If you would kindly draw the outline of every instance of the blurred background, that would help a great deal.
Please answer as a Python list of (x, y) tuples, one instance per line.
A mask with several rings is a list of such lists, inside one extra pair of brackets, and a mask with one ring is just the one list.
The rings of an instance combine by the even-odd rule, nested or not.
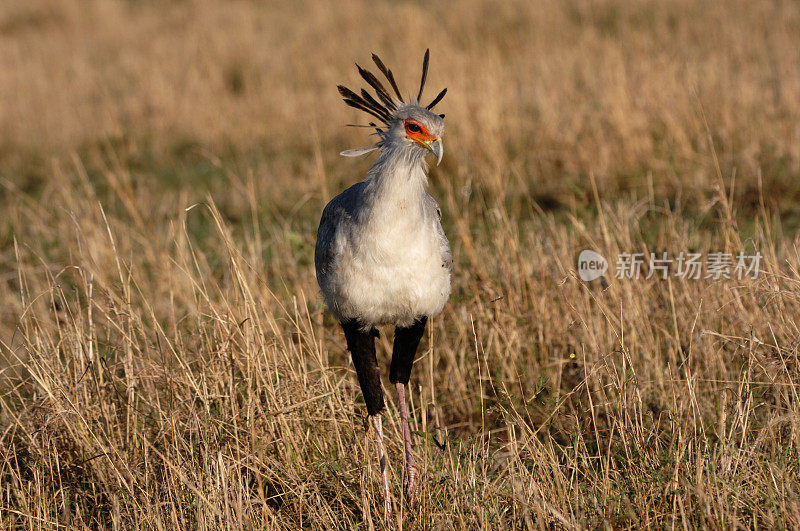
[[(441, 110), (448, 115), (448, 173), (500, 195), (523, 194), (547, 207), (576, 206), (591, 171), (607, 194), (631, 189), (672, 197), (708, 187), (714, 172), (708, 171), (709, 137), (714, 141), (725, 173), (737, 167), (737, 196), (747, 199), (760, 169), (771, 190), (796, 203), (800, 165), (800, 18), (796, 2), (619, 2), (610, 0), (553, 2), (413, 2), (279, 3), (252, 1), (32, 1), (5, 1), (0, 14), (0, 160), (4, 176), (25, 174), (24, 186), (43, 187), (53, 159), (76, 154), (91, 165), (112, 153), (132, 171), (135, 184), (157, 189), (199, 171), (212, 158), (234, 160), (255, 171), (259, 182), (268, 181), (300, 193), (319, 193), (320, 171), (340, 183), (354, 181), (366, 168), (337, 158), (338, 150), (364, 143), (363, 131), (345, 129), (343, 124), (364, 121), (358, 112), (342, 104), (334, 86), (359, 83), (353, 62), (368, 64), (371, 51), (383, 56), (409, 93), (417, 84), (423, 50), (431, 48), (430, 97), (444, 85), (450, 90)], [(214, 186), (214, 178), (206, 174), (203, 185)]]

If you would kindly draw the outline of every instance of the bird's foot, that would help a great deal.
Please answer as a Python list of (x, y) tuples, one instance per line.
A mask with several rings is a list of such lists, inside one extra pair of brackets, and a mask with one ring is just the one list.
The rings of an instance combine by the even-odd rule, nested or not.
[(418, 491), (418, 468), (414, 465), (410, 465), (406, 467), (404, 479), (404, 494), (406, 502), (412, 505), (416, 504)]
[(392, 501), (389, 486), (389, 481), (387, 465), (387, 457), (384, 451), (383, 440), (382, 418), (380, 414), (372, 416), (372, 419), (376, 435), (378, 450), (378, 455), (380, 467), (381, 481), (384, 498), (384, 515), (388, 522), (392, 517)]
[(388, 474), (385, 468), (383, 468), (382, 473), (382, 482), (384, 501), (384, 515), (387, 521), (387, 522), (392, 520), (393, 516), (392, 497), (389, 488), (388, 478)]
[(388, 478), (388, 472), (383, 466), (382, 471), (382, 486), (384, 501), (384, 515), (387, 521), (391, 521), (393, 517), (393, 513), (392, 498), (389, 487)]
[(387, 521), (388, 522), (392, 520), (393, 518), (393, 513), (392, 504), (390, 498), (389, 498), (385, 496), (384, 499), (385, 504), (384, 505), (384, 516)]

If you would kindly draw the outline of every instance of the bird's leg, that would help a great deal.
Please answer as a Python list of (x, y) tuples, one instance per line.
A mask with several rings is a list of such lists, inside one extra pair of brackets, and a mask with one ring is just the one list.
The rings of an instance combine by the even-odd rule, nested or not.
[(409, 423), (408, 418), (408, 414), (405, 397), (405, 384), (398, 382), (396, 385), (404, 441), (404, 445), (406, 461), (406, 469), (404, 481), (405, 494), (408, 500), (413, 502), (415, 498), (417, 485), (416, 483), (417, 469), (413, 453)]
[(383, 443), (382, 416), (379, 414), (372, 416), (373, 425), (375, 430), (378, 447), (378, 454), (380, 466), (382, 484), (384, 496), (384, 514), (388, 521), (392, 516), (392, 507), (390, 493), (389, 489), (388, 474), (386, 456)]
[(427, 317), (423, 316), (409, 327), (397, 327), (395, 333), (392, 359), (390, 369), (390, 381), (395, 384), (398, 396), (398, 403), (401, 417), (406, 459), (406, 468), (404, 480), (406, 499), (410, 502), (414, 503), (417, 487), (417, 476), (418, 470), (416, 466), (413, 454), (405, 395), (405, 387), (408, 383), (415, 355), (426, 325)]
[(376, 433), (382, 485), (384, 494), (385, 514), (390, 519), (392, 512), (392, 505), (389, 488), (388, 479), (387, 460), (384, 449), (381, 411), (385, 408), (380, 379), (380, 374), (376, 357), (374, 340), (378, 330), (365, 330), (355, 319), (342, 323), (348, 347), (350, 351), (362, 393)]

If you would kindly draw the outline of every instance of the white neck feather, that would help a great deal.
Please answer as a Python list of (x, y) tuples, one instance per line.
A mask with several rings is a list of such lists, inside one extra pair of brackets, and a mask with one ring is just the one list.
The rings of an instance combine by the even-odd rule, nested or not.
[(424, 206), (428, 167), (424, 158), (424, 152), (411, 146), (389, 144), (383, 148), (379, 156), (370, 169), (366, 178), (365, 203), (367, 216), (373, 221), (381, 223), (390, 222), (395, 216), (420, 221)]
[(403, 195), (404, 192), (409, 192), (422, 194), (427, 183), (427, 175), (428, 167), (425, 161), (424, 152), (414, 146), (389, 144), (382, 149), (380, 154), (369, 170), (366, 181), (372, 187), (384, 193)]

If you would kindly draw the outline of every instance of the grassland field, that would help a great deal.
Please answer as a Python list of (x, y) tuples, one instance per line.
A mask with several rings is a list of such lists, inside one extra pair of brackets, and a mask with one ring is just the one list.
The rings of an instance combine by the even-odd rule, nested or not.
[[(797, 1), (577, 0), (292, 2), (185, 0), (7, 0), (0, 4), (0, 527), (14, 529), (98, 528), (125, 529), (402, 528), (407, 529), (800, 528), (800, 255), (800, 5)], [(411, 378), (411, 416), (422, 486), (419, 505), (411, 511), (400, 499), (403, 453), (396, 401), (389, 399), (385, 422), (396, 513), (391, 523), (383, 517), (375, 444), (341, 330), (322, 305), (313, 271), (315, 232), (321, 209), (332, 196), (364, 176), (371, 160), (339, 158), (339, 151), (367, 144), (362, 117), (339, 100), (336, 84), (357, 85), (356, 67), (377, 51), (394, 71), (404, 91), (414, 92), (424, 49), (431, 48), (430, 95), (447, 86), (445, 160), (431, 170), (429, 190), (439, 201), (454, 255), (453, 294), (445, 310), (429, 327)], [(615, 278), (615, 258), (622, 253), (761, 253), (759, 275), (712, 279), (655, 278)], [(579, 279), (576, 258), (588, 248), (611, 261), (606, 285)], [(388, 367), (391, 329), (378, 340), (379, 362)]]

